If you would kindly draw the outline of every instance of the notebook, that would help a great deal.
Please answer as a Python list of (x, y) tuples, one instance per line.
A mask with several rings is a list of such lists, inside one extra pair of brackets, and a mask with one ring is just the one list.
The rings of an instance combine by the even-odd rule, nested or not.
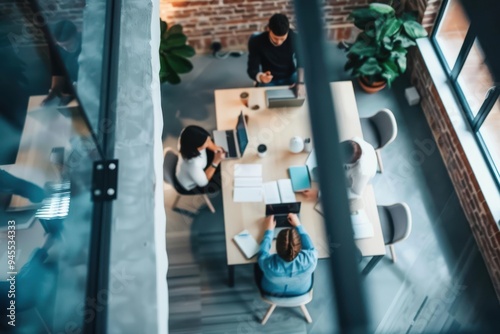
[(246, 229), (234, 236), (233, 239), (236, 244), (245, 256), (248, 259), (250, 259), (254, 256), (259, 252), (259, 245), (252, 235)]
[(297, 192), (311, 188), (310, 177), (308, 168), (305, 164), (301, 166), (291, 166), (288, 170), (292, 184), (293, 192)]

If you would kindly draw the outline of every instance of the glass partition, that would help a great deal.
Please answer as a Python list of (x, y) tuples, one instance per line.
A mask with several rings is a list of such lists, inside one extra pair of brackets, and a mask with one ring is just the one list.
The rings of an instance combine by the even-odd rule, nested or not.
[[(7, 1), (2, 3), (0, 26), (0, 265), (0, 332), (11, 330), (22, 333), (67, 332), (83, 328), (84, 323), (92, 320), (86, 308), (86, 302), (94, 205), (91, 196), (93, 162), (103, 158), (95, 141), (99, 114), (101, 61), (104, 20), (98, 20), (105, 7), (88, 1), (57, 1), (29, 2)], [(83, 24), (93, 14), (92, 28)]]

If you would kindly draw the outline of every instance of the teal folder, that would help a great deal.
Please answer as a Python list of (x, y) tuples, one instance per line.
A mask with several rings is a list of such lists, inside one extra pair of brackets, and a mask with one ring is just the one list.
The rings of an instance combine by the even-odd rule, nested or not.
[(300, 166), (291, 166), (288, 170), (292, 184), (293, 191), (296, 192), (304, 190), (311, 188), (310, 177), (308, 167), (304, 165)]

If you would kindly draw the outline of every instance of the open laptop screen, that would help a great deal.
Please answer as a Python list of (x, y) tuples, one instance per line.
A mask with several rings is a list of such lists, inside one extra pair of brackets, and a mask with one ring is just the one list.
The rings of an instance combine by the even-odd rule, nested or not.
[(248, 138), (246, 126), (243, 113), (241, 112), (238, 118), (238, 120), (236, 128), (236, 134), (241, 156), (243, 156), (243, 154), (248, 144)]
[(296, 213), (296, 214), (300, 212), (301, 202), (294, 202), (292, 203), (270, 204), (266, 204), (266, 216), (273, 215), (286, 215), (289, 213)]

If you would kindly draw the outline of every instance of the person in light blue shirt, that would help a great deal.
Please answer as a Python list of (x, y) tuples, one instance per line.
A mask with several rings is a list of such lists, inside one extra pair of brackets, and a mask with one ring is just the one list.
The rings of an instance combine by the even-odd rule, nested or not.
[(260, 248), (258, 259), (258, 264), (262, 272), (262, 277), (260, 278), (260, 289), (267, 294), (282, 296), (295, 296), (303, 294), (309, 291), (312, 286), (312, 276), (317, 264), (318, 254), (310, 238), (300, 222), (296, 214), (289, 214), (288, 219), (290, 223), (294, 228), (282, 230), (278, 235), (276, 241), (276, 246), (277, 254), (271, 254), (270, 250), (273, 238), (276, 223), (273, 215), (266, 217), (265, 222), (266, 230)]

